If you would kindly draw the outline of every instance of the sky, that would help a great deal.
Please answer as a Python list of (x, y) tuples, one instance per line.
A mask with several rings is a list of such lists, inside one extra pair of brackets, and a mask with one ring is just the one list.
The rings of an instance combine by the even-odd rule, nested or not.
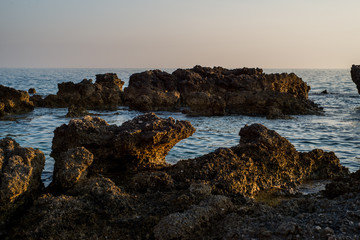
[(229, 68), (246, 67), (277, 68), (350, 68), (352, 64), (360, 64), (360, 0), (206, 0), (60, 0), (0, 0), (0, 67), (55, 68), (185, 68), (196, 65), (209, 66), (221, 66)]

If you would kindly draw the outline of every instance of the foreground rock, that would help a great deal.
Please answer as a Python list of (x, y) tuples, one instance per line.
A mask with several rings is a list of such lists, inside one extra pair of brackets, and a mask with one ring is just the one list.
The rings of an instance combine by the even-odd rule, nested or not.
[(44, 166), (45, 160), (44, 154), (39, 150), (35, 150), (31, 148), (23, 148), (11, 138), (6, 138), (1, 140), (0, 141), (0, 226), (1, 226), (8, 221), (25, 206), (31, 202), (41, 191), (43, 187), (41, 179), (41, 174)]
[(306, 153), (297, 152), (293, 145), (286, 139), (282, 137), (274, 131), (268, 129), (262, 125), (258, 124), (254, 124), (250, 126), (245, 126), (239, 133), (241, 137), (239, 145), (231, 148), (221, 148), (212, 153), (203, 156), (198, 158), (180, 161), (170, 168), (169, 173), (175, 181), (180, 185), (188, 186), (193, 179), (205, 181), (211, 184), (213, 190), (216, 194), (255, 196), (258, 192), (274, 188), (286, 191), (292, 191), (294, 187), (306, 180), (325, 179), (348, 175), (348, 170), (341, 165), (338, 159), (333, 152), (325, 152), (321, 150), (316, 150)]
[(299, 114), (317, 114), (321, 111), (318, 106), (308, 99), (309, 86), (293, 73), (289, 74), (264, 74), (261, 69), (250, 69), (246, 68), (230, 70), (219, 67), (211, 68), (196, 66), (191, 69), (179, 69), (171, 74), (157, 70), (134, 74), (130, 77), (129, 85), (124, 91), (125, 104), (131, 108), (144, 111), (165, 110), (177, 111), (182, 107), (189, 107), (188, 114), (197, 115), (217, 115), (234, 114), (257, 115), (267, 116), (270, 118), (284, 118), (288, 115)]
[(79, 147), (83, 147), (90, 151), (94, 156), (93, 171), (114, 172), (140, 168), (149, 168), (165, 165), (165, 157), (172, 147), (179, 141), (192, 135), (195, 131), (189, 121), (175, 121), (173, 118), (161, 119), (151, 112), (133, 119), (124, 123), (120, 126), (110, 125), (104, 120), (96, 117), (87, 116), (81, 119), (74, 119), (70, 121), (68, 125), (63, 125), (55, 130), (51, 155), (55, 160), (62, 159), (61, 154), (73, 148)]
[(16, 90), (16, 89), (0, 85), (0, 117), (11, 114), (15, 114), (28, 112), (33, 110), (34, 106), (33, 102), (29, 100), (29, 95), (26, 91)]
[[(310, 239), (325, 239), (337, 237), (344, 239), (358, 238), (360, 226), (358, 206), (360, 199), (357, 189), (350, 188), (346, 193), (340, 193), (328, 199), (324, 197), (294, 195), (289, 191), (305, 180), (328, 178), (349, 179), (348, 173), (333, 153), (316, 150), (306, 153), (297, 152), (292, 144), (275, 132), (259, 124), (244, 127), (240, 132), (240, 144), (231, 148), (223, 148), (198, 158), (181, 161), (173, 166), (165, 164), (164, 157), (173, 145), (181, 139), (191, 135), (195, 131), (190, 123), (171, 119), (162, 119), (153, 114), (145, 114), (125, 123), (120, 126), (108, 125), (103, 119), (88, 117), (71, 120), (68, 125), (64, 125), (56, 129), (54, 137), (52, 154), (56, 160), (53, 186), (47, 190), (8, 232), (9, 239)], [(256, 202), (252, 199), (260, 192), (273, 189), (283, 190), (277, 192), (293, 198), (281, 202), (275, 207)], [(97, 172), (104, 162), (108, 161), (107, 171)], [(114, 170), (109, 174), (110, 164)], [(349, 175), (356, 180), (358, 175)], [(121, 162), (123, 167), (119, 167), (117, 162)]]
[(356, 84), (359, 95), (360, 93), (360, 65), (352, 65), (351, 72), (351, 76), (354, 83)]
[(36, 95), (32, 97), (37, 107), (69, 107), (72, 105), (89, 109), (114, 109), (122, 104), (122, 89), (124, 82), (119, 79), (115, 73), (107, 73), (105, 74), (100, 74), (96, 75), (96, 81), (93, 85), (91, 78), (90, 80), (84, 79), (81, 83), (65, 82), (58, 84), (58, 91), (56, 95), (50, 95), (42, 99)]

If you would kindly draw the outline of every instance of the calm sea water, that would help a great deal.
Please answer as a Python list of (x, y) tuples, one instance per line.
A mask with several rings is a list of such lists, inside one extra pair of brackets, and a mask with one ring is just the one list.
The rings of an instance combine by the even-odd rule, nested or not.
[[(349, 69), (331, 70), (267, 69), (265, 73), (280, 72), (294, 72), (311, 86), (309, 98), (323, 107), (326, 113), (322, 116), (296, 116), (291, 120), (270, 120), (260, 117), (238, 116), (210, 117), (188, 117), (180, 113), (156, 112), (159, 116), (165, 118), (171, 116), (179, 120), (189, 120), (197, 130), (193, 136), (178, 143), (170, 152), (167, 157), (167, 162), (174, 163), (182, 159), (193, 158), (210, 152), (220, 147), (228, 147), (236, 145), (239, 141), (238, 131), (246, 124), (260, 123), (288, 138), (298, 151), (307, 151), (317, 148), (329, 151), (334, 151), (343, 164), (353, 171), (360, 169), (360, 96), (357, 92), (355, 85), (351, 79)], [(37, 148), (43, 151), (46, 156), (46, 163), (43, 178), (45, 184), (51, 183), (54, 160), (49, 156), (51, 150), (51, 145), (54, 129), (64, 123), (68, 123), (70, 119), (65, 117), (68, 109), (60, 109), (37, 108), (32, 113), (14, 116), (8, 120), (0, 121), (0, 139), (8, 136), (13, 138), (23, 146)], [(0, 84), (23, 90), (27, 90), (32, 87), (36, 88), (37, 92), (42, 95), (55, 94), (57, 90), (57, 84), (66, 81), (79, 82), (85, 78), (94, 78), (97, 73), (115, 72), (127, 84), (130, 75), (147, 69), (0, 69)], [(112, 124), (120, 125), (125, 122), (143, 113), (136, 111), (130, 111), (125, 108), (120, 108), (116, 111), (91, 111)], [(330, 94), (324, 95), (319, 93), (326, 89)], [(175, 69), (167, 69), (171, 73)]]

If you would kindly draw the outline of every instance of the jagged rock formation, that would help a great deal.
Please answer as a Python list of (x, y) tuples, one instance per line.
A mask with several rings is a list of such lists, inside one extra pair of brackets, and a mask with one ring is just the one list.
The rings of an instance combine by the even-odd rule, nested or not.
[[(317, 239), (340, 236), (348, 231), (354, 239), (358, 236), (356, 224), (343, 224), (339, 221), (358, 221), (357, 203), (360, 199), (359, 194), (340, 200), (321, 199), (299, 196), (273, 207), (257, 203), (245, 196), (253, 197), (262, 190), (279, 189), (292, 189), (303, 180), (342, 177), (346, 179), (348, 173), (333, 153), (328, 153), (321, 150), (314, 150), (308, 153), (299, 153), (290, 142), (275, 132), (259, 124), (244, 127), (240, 132), (240, 143), (236, 147), (219, 149), (214, 152), (195, 159), (183, 160), (172, 166), (165, 164), (164, 158), (170, 148), (178, 141), (192, 134), (194, 130), (190, 123), (171, 119), (162, 119), (153, 114), (145, 114), (125, 123), (121, 126), (109, 125), (102, 119), (88, 116), (82, 119), (75, 119), (55, 130), (52, 154), (55, 158), (54, 183), (12, 227), (8, 233), (10, 239), (98, 239), (215, 239), (260, 238), (271, 239), (308, 238), (313, 236)], [(119, 170), (116, 162), (120, 162), (126, 167), (117, 171), (97, 173), (94, 169), (99, 169), (108, 160), (108, 171), (111, 163), (114, 169)], [(350, 210), (349, 215), (343, 209)]]
[(19, 90), (1, 85), (0, 86), (0, 117), (3, 116), (11, 114), (23, 113), (31, 111), (34, 109), (34, 105), (32, 101), (30, 101), (29, 96), (29, 94), (25, 91)]
[(124, 91), (124, 101), (130, 108), (144, 111), (165, 110), (170, 110), (175, 111), (182, 107), (189, 107), (188, 114), (197, 115), (217, 115), (234, 114), (257, 115), (269, 116), (269, 118), (281, 118), (291, 114), (316, 114), (320, 112), (320, 108), (308, 99), (309, 86), (293, 73), (289, 74), (264, 74), (261, 69), (251, 69), (247, 68), (230, 70), (219, 67), (211, 68), (196, 66), (191, 69), (178, 69), (171, 74), (157, 70), (134, 74), (130, 77), (129, 85)]
[(354, 83), (356, 84), (359, 95), (360, 93), (360, 65), (352, 65), (351, 72), (351, 76)]
[(110, 125), (104, 120), (99, 118), (87, 116), (81, 119), (74, 119), (70, 121), (68, 125), (63, 125), (55, 130), (51, 155), (55, 160), (61, 158), (60, 154), (72, 148), (83, 146), (94, 155), (94, 169), (108, 171), (116, 171), (134, 168), (161, 166), (165, 165), (165, 157), (172, 147), (179, 141), (192, 135), (195, 131), (189, 121), (176, 121), (172, 118), (162, 119), (152, 113), (148, 113), (126, 122), (120, 126)]
[(96, 81), (93, 85), (91, 78), (90, 80), (84, 79), (81, 83), (65, 82), (58, 84), (58, 91), (56, 95), (49, 95), (43, 99), (37, 95), (33, 96), (32, 98), (36, 106), (41, 107), (69, 107), (72, 105), (89, 109), (114, 109), (122, 104), (122, 89), (124, 82), (119, 79), (115, 73), (107, 73), (105, 74), (100, 74), (96, 75)]
[(39, 194), (43, 187), (43, 184), (41, 180), (41, 174), (44, 166), (45, 160), (44, 154), (40, 150), (36, 150), (31, 148), (23, 148), (11, 138), (5, 138), (0, 141), (0, 226), (9, 221), (14, 214), (31, 201)]
[(273, 131), (259, 124), (253, 124), (253, 125), (242, 128), (239, 134), (241, 136), (239, 145), (231, 148), (223, 148), (195, 159), (183, 160), (172, 166), (169, 173), (176, 183), (187, 185), (193, 179), (202, 180), (210, 183), (213, 190), (216, 194), (253, 196), (261, 190), (267, 190), (273, 188), (292, 188), (305, 180), (316, 179), (334, 178), (347, 175), (347, 169), (341, 166), (339, 160), (333, 152), (325, 152), (321, 150), (316, 150), (306, 153), (299, 153), (289, 141)]

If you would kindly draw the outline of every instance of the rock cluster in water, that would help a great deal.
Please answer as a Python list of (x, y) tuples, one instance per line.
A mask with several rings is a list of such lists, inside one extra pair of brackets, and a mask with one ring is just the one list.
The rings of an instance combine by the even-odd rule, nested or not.
[(11, 114), (15, 114), (28, 112), (33, 110), (34, 109), (34, 105), (32, 101), (30, 101), (30, 97), (28, 93), (26, 91), (16, 90), (16, 89), (0, 85), (0, 117)]
[(133, 74), (130, 78), (129, 85), (124, 91), (124, 102), (132, 109), (147, 111), (168, 110), (172, 111), (176, 110), (180, 107), (189, 107), (188, 114), (197, 115), (220, 115), (231, 114), (262, 115), (271, 118), (285, 117), (291, 114), (317, 114), (320, 110), (317, 105), (308, 99), (309, 86), (294, 74), (264, 74), (261, 69), (247, 68), (230, 70), (219, 67), (210, 68), (206, 67), (196, 66), (191, 69), (179, 69), (171, 74), (158, 70), (147, 71), (142, 73)]
[[(178, 69), (171, 74), (158, 70), (153, 70), (134, 74), (130, 77), (129, 86), (122, 91), (124, 83), (113, 73), (97, 74), (95, 83), (86, 79), (79, 83), (65, 82), (58, 84), (58, 91), (56, 95), (48, 95), (44, 99), (39, 95), (34, 95), (30, 98), (37, 107), (69, 107), (68, 117), (78, 117), (86, 115), (86, 109), (115, 109), (119, 106), (127, 106), (131, 109), (143, 111), (157, 111), (161, 110), (172, 111), (182, 111), (191, 115), (200, 115), (211, 116), (216, 115), (239, 114), (266, 116), (270, 118), (289, 118), (289, 115), (298, 114), (317, 114), (321, 112), (321, 108), (308, 99), (309, 86), (293, 73), (271, 74), (265, 74), (260, 68), (246, 68), (229, 70), (221, 67), (208, 68), (208, 67), (195, 66), (191, 69)], [(36, 92), (32, 89), (32, 94)]]
[[(195, 239), (203, 238), (244, 239), (256, 238), (291, 239), (342, 237), (359, 238), (359, 214), (356, 203), (360, 202), (359, 187), (351, 187), (351, 181), (360, 182), (359, 173), (349, 175), (347, 169), (341, 166), (337, 157), (331, 152), (316, 150), (306, 153), (299, 153), (284, 137), (260, 124), (245, 126), (240, 132), (240, 144), (231, 148), (222, 148), (201, 157), (181, 161), (174, 165), (167, 164), (164, 159), (169, 150), (181, 139), (191, 136), (195, 130), (188, 121), (176, 121), (172, 118), (164, 119), (150, 113), (135, 118), (119, 126), (111, 125), (99, 118), (87, 116), (81, 119), (74, 119), (56, 129), (53, 140), (52, 155), (55, 160), (54, 181), (41, 196), (24, 212), (15, 216), (2, 236), (12, 239)], [(295, 187), (304, 180), (338, 178), (327, 187), (322, 198), (304, 196), (296, 193)], [(292, 199), (283, 201), (273, 207), (252, 199), (265, 191), (288, 196), (292, 193)], [(13, 183), (21, 180), (17, 177), (12, 177)]]
[(108, 73), (104, 74), (100, 74), (96, 75), (96, 82), (92, 84), (92, 80), (84, 79), (81, 83), (65, 82), (58, 84), (58, 91), (56, 95), (49, 95), (43, 99), (38, 95), (32, 96), (32, 100), (35, 102), (36, 106), (43, 107), (69, 107), (73, 105), (77, 107), (82, 107), (88, 109), (115, 109), (120, 105), (122, 105), (122, 89), (124, 82), (119, 79), (115, 73)]
[(359, 95), (360, 93), (360, 65), (352, 65), (351, 70), (351, 77), (354, 83), (356, 84)]
[[(300, 78), (293, 73), (271, 74), (265, 74), (261, 68), (242, 68), (230, 70), (220, 67), (212, 68), (197, 66), (191, 69), (178, 69), (171, 74), (160, 70), (153, 70), (132, 74), (129, 80), (129, 86), (122, 90), (124, 82), (119, 79), (115, 73), (97, 74), (95, 83), (86, 79), (79, 83), (65, 82), (58, 84), (58, 91), (56, 95), (48, 95), (43, 99), (40, 95), (36, 95), (36, 90), (32, 88), (28, 91), (34, 95), (30, 97), (27, 92), (5, 87), (0, 85), (0, 116), (15, 113), (27, 112), (33, 110), (34, 106), (41, 107), (69, 107), (68, 117), (79, 117), (87, 114), (87, 109), (115, 109), (119, 106), (127, 106), (131, 109), (143, 111), (182, 111), (190, 115), (201, 115), (208, 116), (234, 114), (265, 116), (270, 119), (283, 118), (290, 118), (290, 115), (319, 114), (323, 110), (318, 105), (308, 99), (309, 86)], [(360, 66), (354, 64), (351, 69), (351, 76), (360, 94)]]

